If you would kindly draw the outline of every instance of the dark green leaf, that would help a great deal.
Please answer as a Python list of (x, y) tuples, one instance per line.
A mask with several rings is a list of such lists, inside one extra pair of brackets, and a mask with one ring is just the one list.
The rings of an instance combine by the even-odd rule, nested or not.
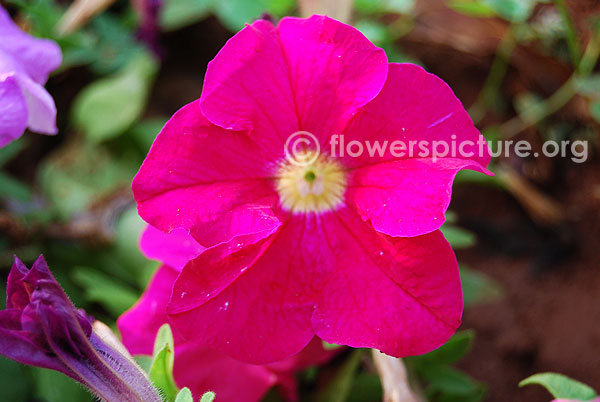
[(26, 139), (22, 137), (1, 148), (0, 149), (0, 167), (5, 165), (8, 162), (17, 156), (24, 148), (26, 144)]
[(102, 272), (90, 268), (82, 267), (77, 267), (73, 274), (73, 278), (75, 282), (85, 289), (85, 295), (88, 301), (100, 303), (108, 311), (115, 317), (120, 315), (135, 303), (138, 297), (137, 292), (124, 284), (120, 284), (113, 278), (108, 276)]
[(481, 384), (465, 374), (454, 368), (447, 366), (431, 365), (433, 366), (424, 366), (421, 373), (427, 381), (429, 385), (427, 390), (428, 394), (433, 395), (440, 393), (462, 396), (482, 395), (485, 389)]
[(88, 402), (92, 402), (95, 398), (79, 383), (59, 372), (51, 370), (39, 368), (32, 368), (36, 386), (36, 393), (38, 398), (47, 402), (63, 402), (67, 401)]
[(446, 224), (442, 226), (441, 230), (444, 235), (453, 248), (457, 249), (466, 248), (473, 246), (476, 242), (476, 236), (471, 232), (465, 229), (452, 225)]
[(32, 391), (32, 379), (29, 375), (28, 367), (0, 356), (0, 401), (23, 402), (27, 401), (31, 391)]
[(495, 281), (484, 274), (461, 265), (460, 270), (464, 302), (466, 307), (477, 304), (495, 301), (502, 297), (503, 293), (502, 287)]
[(471, 330), (466, 330), (457, 333), (441, 347), (427, 354), (421, 356), (417, 356), (412, 358), (415, 363), (420, 366), (451, 364), (456, 362), (466, 355), (470, 349), (474, 338), (474, 332)]
[(590, 113), (595, 120), (600, 123), (600, 100), (596, 100), (598, 101), (591, 102), (589, 107)]
[(30, 188), (25, 184), (10, 176), (0, 171), (0, 189), (2, 189), (2, 193), (0, 194), (0, 198), (10, 198), (19, 201), (27, 202), (31, 200), (32, 196)]
[(316, 396), (314, 400), (318, 402), (345, 402), (352, 387), (352, 385), (363, 353), (363, 349), (355, 349), (349, 356), (330, 381), (322, 387), (318, 389)]

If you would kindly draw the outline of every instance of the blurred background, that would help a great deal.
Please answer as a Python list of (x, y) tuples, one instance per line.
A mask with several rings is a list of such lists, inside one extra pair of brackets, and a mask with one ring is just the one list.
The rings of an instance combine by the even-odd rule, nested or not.
[[(141, 256), (137, 242), (144, 224), (137, 215), (129, 185), (160, 128), (177, 109), (200, 96), (206, 65), (230, 37), (252, 19), (325, 13), (354, 25), (378, 46), (385, 49), (390, 61), (418, 63), (448, 82), (488, 140), (528, 140), (539, 153), (545, 140), (587, 141), (588, 160), (577, 164), (568, 152), (564, 158), (500, 156), (493, 160), (494, 178), (463, 171), (457, 178), (445, 234), (456, 250), (461, 267), (466, 307), (461, 331), (443, 351), (405, 360), (414, 378), (431, 401), (549, 401), (549, 395), (539, 387), (518, 389), (518, 381), (539, 371), (558, 371), (600, 389), (600, 144), (600, 78), (596, 64), (600, 50), (600, 2), (596, 0), (349, 0), (330, 1), (260, 0), (165, 0), (161, 1), (92, 0), (12, 0), (0, 2), (26, 32), (58, 41), (65, 61), (46, 86), (57, 103), (59, 135), (50, 137), (28, 133), (0, 151), (0, 282), (2, 287), (15, 254), (29, 265), (41, 252), (74, 303), (113, 327), (117, 317), (135, 302), (158, 264)], [(358, 359), (348, 351), (324, 367), (309, 369), (300, 376), (302, 398), (307, 400), (342, 401), (381, 401), (381, 385), (367, 353)], [(0, 400), (10, 402), (33, 401), (61, 402), (91, 400), (82, 388), (59, 374), (0, 360)], [(279, 400), (275, 392), (266, 399)]]

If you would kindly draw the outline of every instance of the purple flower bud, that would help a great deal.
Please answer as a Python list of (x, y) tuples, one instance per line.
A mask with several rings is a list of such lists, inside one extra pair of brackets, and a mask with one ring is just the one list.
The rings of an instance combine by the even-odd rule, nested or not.
[(151, 385), (144, 372), (133, 362), (103, 341), (92, 329), (92, 319), (82, 310), (77, 310), (51, 273), (44, 258), (40, 256), (35, 262), (30, 270), (16, 257), (8, 278), (6, 310), (0, 311), (0, 354), (22, 363), (57, 370), (84, 384), (100, 398), (107, 401), (160, 402), (161, 398), (155, 388)]
[(138, 16), (139, 20), (138, 36), (141, 41), (146, 43), (159, 57), (162, 52), (158, 41), (159, 33), (159, 13), (162, 6), (162, 0), (132, 0), (132, 4)]

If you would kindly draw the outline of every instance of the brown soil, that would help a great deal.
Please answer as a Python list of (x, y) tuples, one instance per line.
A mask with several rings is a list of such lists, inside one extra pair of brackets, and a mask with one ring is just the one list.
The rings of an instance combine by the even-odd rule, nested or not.
[(503, 191), (465, 186), (456, 189), (451, 207), (458, 213), (465, 225), (479, 233), (480, 243), (472, 249), (458, 253), (459, 261), (488, 274), (503, 285), (506, 295), (497, 302), (466, 309), (463, 327), (476, 329), (476, 338), (473, 350), (460, 366), (473, 376), (489, 385), (488, 401), (515, 401), (540, 402), (550, 400), (548, 393), (539, 387), (518, 388), (518, 382), (529, 375), (539, 372), (552, 371), (563, 373), (600, 389), (600, 259), (598, 253), (600, 246), (600, 164), (597, 160), (586, 164), (568, 166), (558, 199), (566, 208), (570, 220), (565, 227), (551, 230), (534, 226), (517, 203)]

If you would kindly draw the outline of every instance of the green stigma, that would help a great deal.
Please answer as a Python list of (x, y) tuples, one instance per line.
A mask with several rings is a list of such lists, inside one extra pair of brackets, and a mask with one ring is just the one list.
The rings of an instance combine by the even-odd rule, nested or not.
[(316, 174), (312, 171), (309, 171), (305, 173), (304, 178), (308, 183), (312, 183), (316, 178)]

